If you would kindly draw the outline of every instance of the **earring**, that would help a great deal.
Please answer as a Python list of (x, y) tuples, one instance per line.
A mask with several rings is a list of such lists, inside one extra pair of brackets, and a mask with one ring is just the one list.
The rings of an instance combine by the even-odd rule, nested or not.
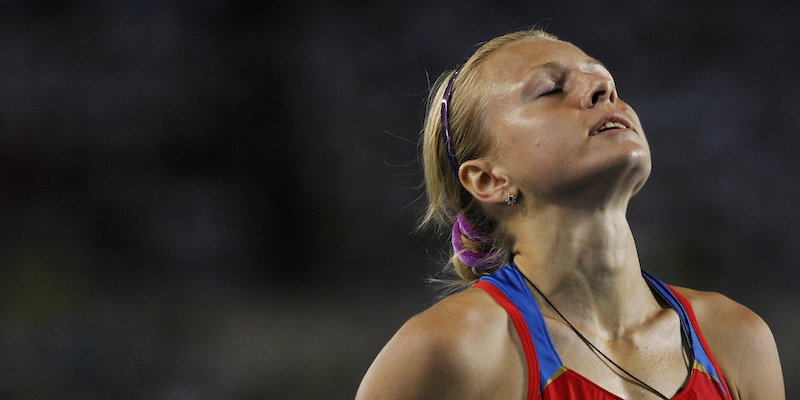
[(510, 205), (514, 205), (515, 204), (517, 200), (517, 196), (516, 196), (509, 191), (507, 191), (506, 204)]

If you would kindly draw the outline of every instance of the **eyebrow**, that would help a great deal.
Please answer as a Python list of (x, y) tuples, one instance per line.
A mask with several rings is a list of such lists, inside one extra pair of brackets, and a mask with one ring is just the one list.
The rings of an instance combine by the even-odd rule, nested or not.
[[(528, 73), (527, 81), (524, 86), (525, 87), (524, 92), (528, 92), (532, 90), (537, 80), (535, 77), (543, 71), (546, 73), (554, 74), (568, 69), (564, 63), (559, 61), (550, 61), (533, 67)], [(583, 61), (583, 65), (593, 69), (601, 68), (605, 71), (608, 71), (604, 64), (596, 59), (590, 57)]]
[(603, 63), (598, 60), (593, 58), (590, 58), (586, 60), (584, 64), (590, 66), (595, 67), (599, 67), (607, 71), (608, 71), (608, 69)]
[[(533, 68), (532, 70), (540, 70), (542, 69), (552, 71), (563, 69), (566, 67), (563, 62), (555, 61), (545, 63), (541, 64)], [(599, 67), (607, 71), (607, 67), (603, 63), (596, 59), (592, 58), (588, 58), (582, 63), (586, 66), (593, 67)]]

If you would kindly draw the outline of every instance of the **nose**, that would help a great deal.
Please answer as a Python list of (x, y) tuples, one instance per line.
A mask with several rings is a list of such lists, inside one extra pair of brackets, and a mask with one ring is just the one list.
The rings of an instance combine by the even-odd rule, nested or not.
[(582, 106), (587, 109), (596, 107), (596, 106), (605, 102), (615, 103), (616, 97), (614, 81), (606, 77), (598, 76), (592, 76), (590, 81), (588, 84), (588, 89), (582, 98)]

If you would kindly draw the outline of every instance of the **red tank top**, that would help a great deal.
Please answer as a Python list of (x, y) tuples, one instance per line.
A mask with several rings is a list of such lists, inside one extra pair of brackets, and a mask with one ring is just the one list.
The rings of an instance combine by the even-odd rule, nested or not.
[[(579, 399), (584, 400), (623, 400), (563, 365), (550, 337), (542, 315), (534, 298), (515, 265), (511, 264), (481, 279), (474, 287), (482, 289), (491, 295), (509, 314), (521, 339), (528, 367), (528, 391), (526, 399), (557, 400)], [(672, 399), (679, 400), (732, 400), (730, 393), (716, 363), (709, 350), (689, 303), (682, 295), (653, 276), (642, 274), (657, 294), (667, 302), (678, 314), (689, 341), (694, 362), (692, 372), (687, 385)]]

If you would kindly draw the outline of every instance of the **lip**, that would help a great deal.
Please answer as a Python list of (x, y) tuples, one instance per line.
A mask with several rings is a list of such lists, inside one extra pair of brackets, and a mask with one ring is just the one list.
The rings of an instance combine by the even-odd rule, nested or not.
[[(589, 131), (588, 137), (612, 133), (616, 133), (618, 131), (630, 130), (635, 132), (633, 125), (628, 119), (620, 115), (616, 114), (609, 114), (596, 123)], [(601, 128), (606, 122), (616, 122), (623, 125), (628, 129), (619, 129), (621, 128), (611, 129), (597, 133), (597, 130)]]

